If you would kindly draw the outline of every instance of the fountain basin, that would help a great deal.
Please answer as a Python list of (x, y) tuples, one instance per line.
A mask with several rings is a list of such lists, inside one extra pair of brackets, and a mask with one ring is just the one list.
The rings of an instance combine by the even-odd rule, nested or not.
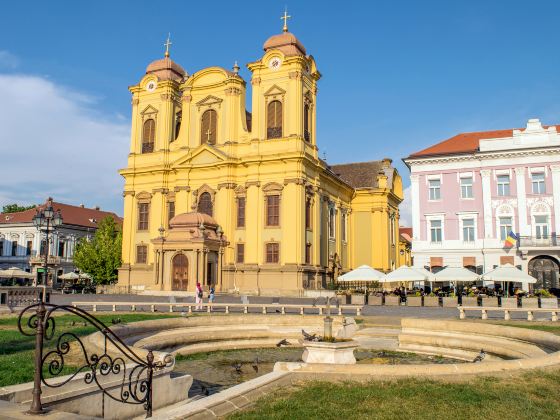
[(304, 363), (338, 364), (343, 364), (347, 365), (352, 364), (356, 364), (356, 360), (354, 355), (354, 351), (359, 345), (357, 341), (351, 340), (350, 341), (336, 342), (322, 342), (302, 341), (302, 345), (304, 348), (302, 359)]

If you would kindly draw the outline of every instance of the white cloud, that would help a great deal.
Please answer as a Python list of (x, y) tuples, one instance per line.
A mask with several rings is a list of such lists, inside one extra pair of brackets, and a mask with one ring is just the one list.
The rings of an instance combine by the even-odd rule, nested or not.
[(400, 221), (400, 226), (405, 227), (412, 227), (411, 202), (411, 187), (409, 186), (403, 190), (404, 197), (403, 202), (399, 205)]
[(99, 205), (105, 209), (122, 213), (122, 179), (116, 171), (126, 165), (129, 141), (129, 124), (117, 118), (105, 116), (94, 108), (95, 99), (90, 96), (61, 86), (52, 81), (37, 76), (0, 74), (0, 144), (2, 152), (0, 160), (0, 205), (12, 202), (27, 203), (43, 202), (49, 195), (58, 201), (89, 206)]
[(0, 68), (14, 69), (18, 67), (20, 62), (18, 58), (14, 55), (8, 51), (2, 50), (0, 50)]

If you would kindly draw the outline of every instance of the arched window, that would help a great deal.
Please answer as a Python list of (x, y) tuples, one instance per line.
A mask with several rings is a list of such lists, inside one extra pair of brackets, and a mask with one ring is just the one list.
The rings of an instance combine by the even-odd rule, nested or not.
[(274, 100), (268, 104), (267, 113), (267, 139), (282, 138), (282, 104), (279, 100)]
[(175, 141), (178, 137), (180, 131), (182, 119), (182, 111), (178, 111), (180, 112), (177, 112), (175, 122), (175, 132), (174, 139)]
[(198, 203), (198, 207), (197, 211), (201, 213), (204, 213), (213, 216), (213, 205), (210, 193), (206, 192), (205, 192), (200, 195)]
[(310, 108), (308, 104), (304, 104), (304, 139), (309, 142), (311, 140), (310, 129)]
[(201, 125), (201, 143), (216, 144), (217, 134), (217, 114), (215, 110), (210, 109), (204, 112), (202, 116)]
[(155, 120), (150, 118), (144, 122), (143, 126), (142, 141), (142, 153), (148, 153), (153, 152), (154, 148), (155, 134), (155, 126), (156, 128)]

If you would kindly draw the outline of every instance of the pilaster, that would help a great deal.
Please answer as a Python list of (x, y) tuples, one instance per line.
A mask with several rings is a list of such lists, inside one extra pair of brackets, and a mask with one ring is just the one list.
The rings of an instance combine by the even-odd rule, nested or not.
[(494, 233), (492, 227), (493, 226), (492, 219), (491, 194), (491, 170), (481, 170), (480, 172), (482, 180), (483, 207), (484, 231), (484, 238), (494, 238)]
[(554, 214), (555, 222), (555, 227), (554, 225), (556, 235), (560, 235), (560, 165), (551, 165), (550, 167), (552, 175), (553, 193)]
[(531, 229), (528, 223), (527, 214), (526, 192), (525, 185), (526, 185), (525, 178), (525, 167), (515, 167), (516, 183), (517, 199), (518, 215), (518, 219), (519, 233), (523, 236), (531, 236)]
[(413, 240), (420, 240), (420, 207), (419, 184), (419, 175), (414, 174), (410, 176), (411, 182), (411, 212), (413, 236)]

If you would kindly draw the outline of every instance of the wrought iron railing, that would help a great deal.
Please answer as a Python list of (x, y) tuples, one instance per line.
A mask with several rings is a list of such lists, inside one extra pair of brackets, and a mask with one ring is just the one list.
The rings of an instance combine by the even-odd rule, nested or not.
[(537, 247), (556, 246), (560, 246), (560, 235), (549, 235), (540, 237), (532, 236), (521, 236), (519, 239), (519, 247)]
[[(41, 302), (25, 308), (18, 317), (18, 329), (23, 335), (36, 337), (33, 399), (30, 414), (44, 413), (40, 397), (42, 385), (52, 388), (59, 388), (69, 383), (81, 372), (85, 372), (83, 379), (86, 384), (94, 384), (108, 397), (116, 401), (128, 404), (143, 404), (147, 418), (152, 416), (152, 385), (154, 372), (174, 364), (170, 355), (156, 362), (152, 351), (148, 352), (145, 358), (140, 356), (128, 346), (104, 323), (84, 310), (68, 305), (55, 305)], [(68, 313), (79, 317), (85, 325), (91, 325), (104, 337), (102, 346), (85, 345), (79, 335), (71, 331), (63, 332), (57, 335), (55, 313)], [(72, 367), (73, 373), (68, 376), (66, 366), (72, 348)], [(67, 376), (64, 380), (59, 380), (62, 375)]]

